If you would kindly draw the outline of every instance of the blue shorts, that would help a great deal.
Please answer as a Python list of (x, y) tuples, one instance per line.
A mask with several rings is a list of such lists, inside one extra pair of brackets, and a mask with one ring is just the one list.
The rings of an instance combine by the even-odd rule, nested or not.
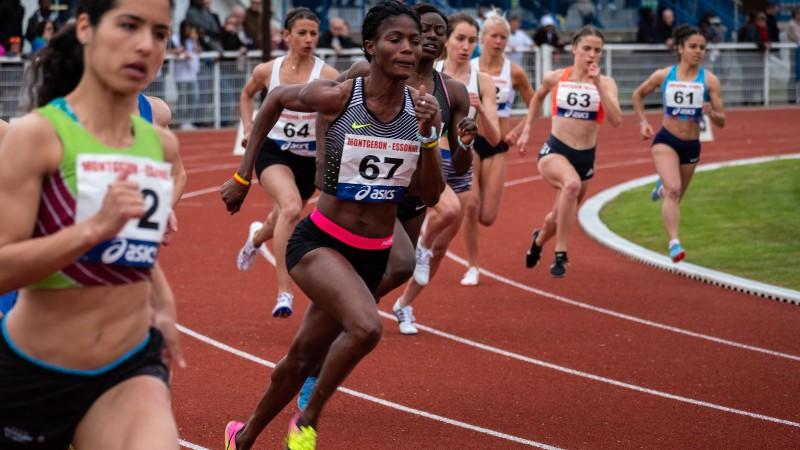
[(479, 135), (480, 136), (476, 136), (474, 143), (474, 148), (480, 159), (481, 160), (494, 156), (500, 153), (504, 153), (509, 150), (509, 146), (505, 141), (501, 140), (497, 146), (493, 146), (489, 144), (487, 140), (483, 137)]
[(592, 178), (594, 174), (594, 167), (596, 147), (589, 149), (581, 150), (577, 150), (567, 145), (551, 134), (549, 138), (539, 152), (538, 160), (552, 154), (559, 154), (565, 157), (575, 170), (579, 176), (581, 181), (586, 181)]
[(18, 291), (14, 291), (4, 294), (0, 295), (0, 314), (4, 315), (8, 313), (12, 309), (16, 302)]
[(442, 172), (448, 185), (452, 188), (455, 193), (460, 193), (469, 191), (471, 189), (472, 181), (472, 164), (464, 174), (458, 175), (454, 174), (452, 167), (451, 151), (447, 149), (441, 149), (442, 165)]
[(653, 141), (652, 145), (661, 144), (668, 146), (678, 154), (679, 160), (681, 165), (692, 164), (697, 164), (700, 160), (701, 143), (699, 139), (691, 140), (683, 140), (675, 136), (663, 127), (656, 135)]

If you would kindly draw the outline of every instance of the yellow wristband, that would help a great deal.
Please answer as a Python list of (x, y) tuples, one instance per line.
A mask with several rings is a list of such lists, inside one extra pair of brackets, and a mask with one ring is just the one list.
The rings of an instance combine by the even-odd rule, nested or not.
[(248, 186), (252, 183), (250, 181), (245, 179), (240, 175), (239, 176), (238, 172), (234, 172), (233, 177), (234, 180), (238, 183), (244, 186)]
[(427, 149), (431, 149), (435, 148), (438, 144), (438, 140), (435, 140), (428, 143), (421, 142), (420, 145), (422, 148)]

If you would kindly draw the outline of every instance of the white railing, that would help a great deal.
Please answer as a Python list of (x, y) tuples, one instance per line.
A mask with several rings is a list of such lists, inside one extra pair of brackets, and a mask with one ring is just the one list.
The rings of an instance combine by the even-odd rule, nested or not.
[[(216, 53), (210, 52), (201, 54), (200, 70), (195, 81), (178, 83), (175, 79), (175, 57), (169, 56), (159, 75), (145, 92), (165, 99), (173, 109), (173, 118), (176, 125), (183, 123), (218, 127), (232, 125), (238, 121), (240, 92), (255, 66), (260, 62), (260, 51), (241, 54), (237, 52)], [(759, 52), (754, 44), (719, 44), (709, 48), (705, 65), (721, 79), (723, 99), (728, 106), (749, 104), (769, 106), (793, 102), (798, 96), (795, 76), (798, 48), (791, 44), (776, 44), (770, 52)], [(632, 91), (655, 70), (676, 63), (675, 54), (662, 45), (609, 44), (604, 47), (603, 73), (615, 78), (619, 88), (620, 103), (623, 109), (630, 109)], [(22, 76), (27, 62), (19, 58), (0, 58), (0, 117), (5, 119), (20, 114), (26, 96)], [(556, 52), (552, 47), (544, 46), (523, 53), (519, 60), (534, 85), (538, 87), (545, 72), (573, 64), (571, 52)], [(340, 71), (346, 69), (354, 62), (364, 57), (359, 49), (351, 49), (337, 55), (330, 50), (319, 50), (318, 55)], [(646, 106), (655, 107), (660, 104), (660, 96), (655, 93), (646, 99)], [(514, 112), (521, 115), (526, 111), (526, 105), (518, 98)]]

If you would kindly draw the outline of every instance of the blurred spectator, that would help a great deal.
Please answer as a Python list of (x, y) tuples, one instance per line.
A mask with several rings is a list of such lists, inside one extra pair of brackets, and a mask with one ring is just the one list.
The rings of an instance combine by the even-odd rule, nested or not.
[(756, 44), (759, 50), (765, 50), (771, 47), (767, 25), (767, 18), (765, 12), (759, 12), (754, 14), (752, 13), (748, 15), (748, 21), (739, 32), (739, 42), (751, 42)]
[(197, 32), (202, 49), (208, 51), (222, 51), (221, 36), (222, 29), (218, 15), (210, 10), (211, 0), (191, 0), (190, 4), (185, 17), (185, 21), (194, 26)]
[(656, 27), (656, 35), (659, 43), (663, 43), (672, 48), (673, 41), (674, 21), (675, 23), (674, 11), (669, 8), (664, 8), (661, 13), (661, 15)]
[(790, 77), (789, 90), (789, 100), (793, 103), (800, 103), (800, 97), (798, 87), (798, 83), (800, 83), (800, 7), (799, 7), (793, 11), (792, 19), (787, 26), (787, 37), (788, 41), (798, 46), (795, 50), (795, 57), (793, 62), (794, 66), (794, 76)]
[(54, 21), (48, 19), (39, 23), (39, 28), (36, 32), (36, 36), (31, 43), (32, 48), (31, 53), (35, 53), (45, 47), (55, 33), (56, 29)]
[(777, 17), (779, 13), (779, 9), (777, 4), (773, 2), (768, 3), (765, 11), (766, 17), (766, 23), (768, 34), (769, 41), (774, 42), (780, 42), (780, 30), (777, 23)]
[(51, 7), (52, 5), (51, 0), (38, 0), (39, 9), (28, 19), (25, 35), (25, 39), (30, 42), (33, 47), (34, 41), (41, 36), (44, 29), (43, 24), (48, 21), (52, 22), (53, 28), (53, 32), (57, 31), (63, 23), (61, 23), (61, 17), (58, 11), (54, 11)]
[(522, 51), (531, 49), (534, 45), (534, 43), (528, 33), (520, 29), (521, 18), (517, 15), (514, 15), (509, 19), (510, 33), (507, 44), (506, 50), (509, 54), (510, 61), (522, 66)]
[(637, 29), (636, 43), (644, 43), (651, 44), (660, 43), (656, 28), (656, 20), (654, 12), (651, 8), (640, 8), (639, 12), (640, 14), (640, 18)]
[(250, 5), (245, 12), (243, 27), (245, 33), (252, 42), (254, 47), (260, 49), (262, 44), (261, 22), (262, 4), (262, 0), (251, 0)]
[(324, 31), (320, 36), (318, 44), (318, 48), (328, 48), (333, 49), (336, 54), (340, 54), (343, 49), (359, 47), (350, 36), (350, 31), (345, 21), (339, 17), (329, 18), (329, 25), (328, 30)]
[(175, 79), (178, 91), (178, 106), (176, 110), (176, 118), (180, 123), (181, 129), (194, 129), (192, 113), (196, 108), (199, 98), (198, 74), (200, 69), (199, 54), (201, 50), (199, 39), (199, 33), (196, 27), (187, 20), (181, 22), (179, 30), (179, 42), (177, 46), (177, 59), (174, 64)]
[(792, 18), (793, 20), (789, 21), (787, 28), (787, 37), (788, 41), (800, 46), (800, 7), (799, 7), (793, 11)]
[(596, 13), (594, 0), (577, 0), (574, 5), (581, 17), (583, 26), (590, 25), (594, 25), (595, 17)]
[(236, 33), (239, 39), (242, 43), (247, 49), (251, 49), (255, 48), (254, 42), (245, 31), (244, 26), (246, 16), (246, 12), (244, 8), (240, 5), (236, 4), (231, 9), (230, 15), (234, 17), (237, 21), (236, 28)]
[(284, 40), (281, 24), (277, 20), (273, 19), (270, 22), (270, 36), (271, 50), (280, 50), (284, 51), (288, 50), (288, 43)]
[(706, 13), (701, 19), (699, 25), (699, 30), (709, 44), (714, 43), (720, 43), (723, 39), (724, 33), (720, 19), (715, 13)]
[(763, 60), (760, 54), (768, 50), (771, 45), (766, 23), (766, 14), (762, 12), (748, 14), (748, 21), (739, 31), (739, 42), (751, 42), (756, 44), (758, 50), (754, 51), (744, 50), (740, 59), (742, 67), (742, 73), (741, 77), (746, 88), (744, 92), (745, 104), (754, 105), (762, 103), (764, 82), (763, 71)]
[(224, 26), (220, 38), (221, 44), (224, 51), (240, 51), (244, 52), (246, 49), (245, 45), (241, 40), (238, 33), (239, 25), (239, 21), (237, 17), (232, 14), (226, 17)]
[(19, 36), (12, 36), (8, 38), (4, 56), (9, 57), (14, 57), (21, 56), (22, 50), (22, 38)]
[(8, 53), (10, 46), (9, 39), (13, 36), (23, 36), (23, 31), (22, 26), (25, 13), (25, 8), (21, 5), (20, 0), (0, 0), (0, 43)]
[(545, 44), (555, 47), (559, 50), (563, 50), (564, 46), (564, 43), (562, 43), (554, 25), (555, 25), (553, 18), (549, 14), (542, 17), (540, 23), (540, 27), (534, 35), (533, 39), (536, 45), (540, 46)]

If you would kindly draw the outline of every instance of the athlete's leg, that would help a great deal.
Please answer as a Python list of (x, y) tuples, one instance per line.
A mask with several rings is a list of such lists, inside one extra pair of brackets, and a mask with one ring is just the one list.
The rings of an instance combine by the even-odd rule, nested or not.
[(140, 450), (161, 449), (178, 449), (178, 436), (177, 427), (172, 414), (168, 389), (163, 381), (153, 376), (137, 376), (124, 381), (105, 392), (96, 400), (79, 424), (73, 439), (74, 446), (78, 449)]
[(697, 164), (683, 164), (679, 166), (681, 182), (681, 199), (684, 197), (687, 190), (695, 172)]
[(538, 163), (539, 171), (548, 182), (559, 190), (557, 200), (556, 223), (556, 252), (566, 252), (568, 239), (571, 229), (577, 218), (577, 210), (578, 200), (582, 185), (579, 176), (574, 168), (565, 157), (559, 154), (551, 154), (540, 159)]
[(247, 450), (252, 447), (260, 433), (274, 417), (281, 412), (299, 390), (305, 379), (313, 370), (318, 368), (325, 356), (330, 345), (339, 335), (342, 329), (338, 322), (311, 302), (303, 321), (292, 343), (286, 356), (279, 361), (272, 373), (270, 383), (253, 413), (237, 436), (237, 450)]
[(425, 226), (425, 230), (421, 238), (421, 242), (422, 246), (428, 249), (432, 249), (434, 243), (443, 231), (451, 226), (454, 221), (460, 220), (461, 214), (461, 207), (459, 199), (449, 185), (445, 185), (445, 188), (441, 194), (437, 204), (429, 209), (435, 212), (427, 215), (427, 222)]
[(304, 203), (296, 187), (294, 175), (288, 166), (281, 164), (273, 164), (264, 169), (261, 173), (259, 180), (270, 197), (274, 199), (275, 203), (273, 210), (277, 210), (277, 216), (275, 220), (273, 239), (273, 247), (276, 264), (278, 292), (291, 292), (291, 280), (286, 268), (286, 246), (300, 218)]
[[(397, 220), (395, 226), (393, 245), (390, 252), (389, 261), (386, 270), (382, 279), (376, 290), (375, 296), (378, 300), (391, 291), (405, 283), (413, 274), (415, 262), (414, 247), (415, 242), (426, 215), (422, 214), (411, 219), (404, 224)], [(414, 233), (414, 239), (411, 239), (410, 233)]]
[[(382, 322), (376, 306), (374, 297), (348, 260), (338, 252), (328, 248), (318, 248), (304, 256), (291, 272), (292, 277), (296, 283), (316, 305), (339, 323), (343, 330), (330, 346), (321, 347), (328, 352), (322, 366), (316, 386), (307, 406), (301, 413), (296, 424), (315, 426), (326, 402), (361, 359), (369, 353), (379, 342), (382, 332)], [(297, 389), (303, 380), (298, 378)], [(326, 277), (320, 277), (319, 273), (325, 273)]]
[[(472, 189), (465, 195), (458, 195), (462, 202), (463, 214), (463, 218), (462, 231), (463, 231), (467, 257), (469, 267), (477, 267), (478, 263), (479, 216), (480, 214), (481, 180), (482, 176), (481, 171), (481, 164), (473, 164), (473, 170)], [(479, 161), (478, 155), (474, 151), (473, 161)]]
[(559, 198), (557, 193), (552, 210), (545, 216), (545, 217), (538, 237), (536, 243), (538, 247), (543, 247), (546, 242), (556, 235), (557, 224), (556, 218), (557, 218)]
[(479, 224), (486, 226), (491, 226), (496, 220), (500, 207), (504, 190), (504, 184), (506, 177), (507, 164), (506, 163), (508, 152), (501, 152), (479, 162), (481, 167), (480, 190), (480, 203)]
[(273, 238), (275, 225), (277, 217), (277, 208), (273, 207), (268, 214), (267, 218), (265, 219), (261, 228), (254, 234), (252, 242), (254, 247), (258, 247)]
[(662, 193), (662, 215), (663, 221), (668, 238), (671, 241), (678, 238), (679, 232), (680, 212), (679, 205), (682, 194), (681, 169), (680, 171), (679, 157), (675, 150), (668, 146), (663, 144), (657, 144), (653, 146), (651, 151), (656, 170), (663, 184)]

